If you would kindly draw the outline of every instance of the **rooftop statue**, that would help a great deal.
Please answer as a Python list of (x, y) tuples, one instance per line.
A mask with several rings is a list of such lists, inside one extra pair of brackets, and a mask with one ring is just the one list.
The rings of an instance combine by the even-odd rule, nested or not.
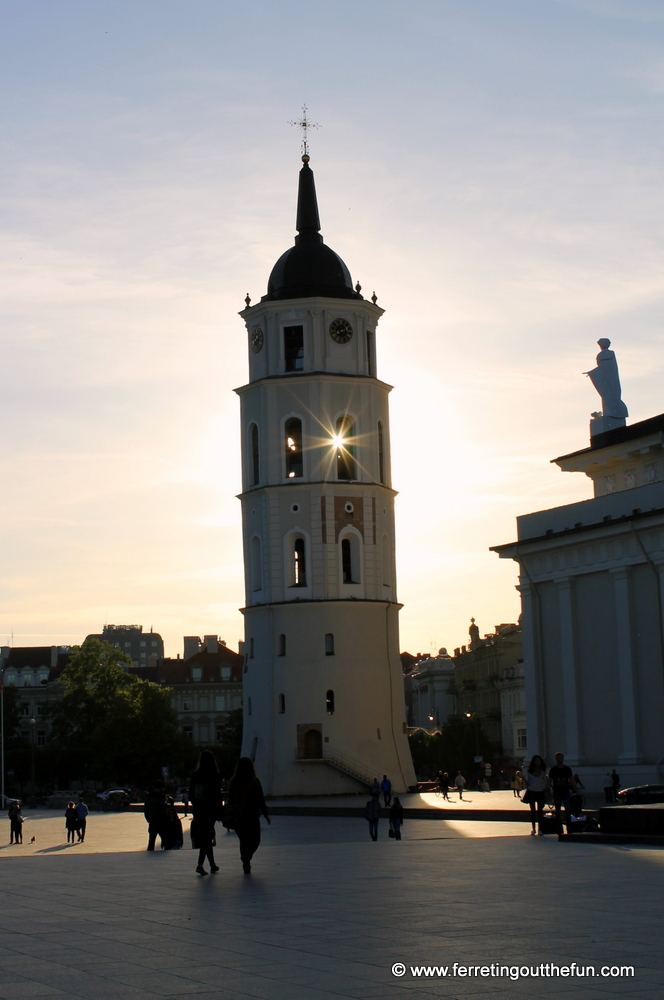
[(597, 368), (583, 374), (588, 375), (602, 400), (602, 413), (603, 417), (622, 419), (628, 416), (628, 410), (621, 398), (621, 387), (615, 353), (609, 349), (611, 340), (602, 338), (597, 342), (601, 349), (596, 358)]

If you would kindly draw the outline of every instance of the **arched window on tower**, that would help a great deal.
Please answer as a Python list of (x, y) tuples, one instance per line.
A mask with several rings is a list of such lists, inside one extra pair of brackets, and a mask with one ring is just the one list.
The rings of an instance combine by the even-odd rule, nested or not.
[(336, 471), (338, 480), (355, 480), (357, 476), (357, 466), (355, 454), (355, 423), (347, 414), (337, 418), (335, 431), (338, 444), (336, 456)]
[(325, 652), (326, 656), (330, 656), (335, 654), (334, 641), (334, 636), (331, 632), (325, 635)]
[(279, 634), (277, 641), (277, 656), (286, 656), (286, 634)]
[(293, 543), (293, 582), (292, 586), (299, 587), (305, 587), (307, 584), (306, 571), (306, 546), (304, 538), (298, 536)]
[(302, 422), (299, 418), (291, 417), (286, 421), (284, 426), (285, 440), (285, 456), (286, 476), (290, 479), (303, 477), (302, 430)]
[(341, 558), (342, 580), (343, 584), (359, 584), (361, 581), (361, 563), (360, 540), (358, 536), (354, 533), (348, 533), (340, 540)]
[(328, 690), (326, 694), (326, 710), (328, 715), (334, 714), (335, 708), (335, 698), (333, 690)]
[(383, 423), (379, 420), (377, 429), (378, 435), (378, 449), (379, 471), (379, 481), (381, 484), (385, 484), (385, 463), (384, 440), (384, 434)]
[(251, 462), (251, 486), (257, 486), (260, 480), (260, 466), (259, 439), (258, 428), (256, 424), (252, 424), (250, 430)]
[(251, 540), (251, 573), (252, 591), (255, 592), (262, 590), (262, 560), (261, 541), (257, 536), (253, 536)]

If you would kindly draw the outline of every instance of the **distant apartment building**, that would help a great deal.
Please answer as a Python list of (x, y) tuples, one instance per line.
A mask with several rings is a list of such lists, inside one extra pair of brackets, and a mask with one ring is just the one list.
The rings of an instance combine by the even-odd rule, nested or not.
[[(230, 649), (217, 635), (206, 635), (203, 640), (196, 636), (184, 636), (184, 658), (164, 658), (162, 637), (152, 632), (144, 633), (141, 626), (105, 626), (103, 632), (86, 637), (112, 642), (118, 649), (128, 652), (132, 659), (130, 672), (144, 679), (172, 688), (172, 703), (177, 713), (180, 727), (197, 745), (212, 745), (221, 742), (223, 729), (231, 711), (242, 708), (242, 672), (244, 657)], [(4, 684), (20, 688), (20, 724), (18, 735), (34, 745), (45, 745), (49, 731), (43, 719), (46, 704), (62, 697), (63, 688), (58, 679), (71, 657), (71, 649), (67, 646), (46, 647), (0, 647), (0, 669)], [(153, 649), (161, 650), (161, 655), (153, 654)]]
[(527, 726), (526, 722), (522, 632), (520, 624), (502, 624), (496, 626), (494, 632), (481, 637), (475, 620), (471, 619), (469, 645), (455, 649), (453, 660), (457, 694), (457, 714), (462, 715), (476, 715), (484, 733), (493, 745), (495, 754), (506, 763), (520, 764), (528, 752)]
[(231, 711), (242, 708), (242, 680), (243, 656), (228, 648), (225, 642), (215, 635), (206, 635), (201, 643), (200, 637), (190, 636), (184, 637), (184, 658), (161, 658), (152, 666), (131, 669), (141, 676), (173, 689), (173, 705), (176, 710), (180, 727), (196, 744), (204, 746), (221, 742), (223, 730)]
[(19, 700), (20, 722), (17, 734), (23, 739), (38, 746), (45, 745), (48, 731), (44, 719), (44, 709), (47, 704), (61, 697), (63, 689), (58, 682), (59, 676), (69, 661), (71, 654), (69, 646), (7, 647), (0, 647), (0, 666), (3, 684), (19, 688)]
[(448, 722), (450, 717), (456, 715), (456, 695), (454, 662), (445, 648), (441, 648), (436, 656), (427, 655), (419, 657), (412, 666), (408, 676), (410, 684), (410, 706), (409, 721), (412, 726), (431, 730), (439, 728)]
[(85, 639), (96, 639), (110, 643), (131, 657), (133, 667), (149, 666), (151, 660), (164, 657), (164, 646), (162, 636), (150, 629), (150, 632), (143, 632), (143, 627), (139, 625), (104, 625), (102, 633), (88, 635)]

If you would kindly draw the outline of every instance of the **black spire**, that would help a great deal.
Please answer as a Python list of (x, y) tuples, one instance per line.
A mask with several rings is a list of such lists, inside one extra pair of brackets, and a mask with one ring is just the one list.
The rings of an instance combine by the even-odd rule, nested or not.
[(350, 274), (345, 264), (333, 250), (324, 244), (321, 234), (314, 175), (309, 165), (309, 157), (306, 152), (302, 157), (303, 165), (299, 174), (299, 178), (295, 245), (285, 252), (275, 264), (269, 279), (267, 295), (262, 300), (298, 298), (321, 296), (335, 298), (362, 298), (360, 292), (354, 290)]
[(302, 156), (303, 164), (299, 176), (296, 228), (299, 234), (295, 239), (296, 244), (304, 242), (323, 242), (323, 238), (320, 232), (320, 223), (316, 193), (314, 175), (309, 165), (309, 155)]

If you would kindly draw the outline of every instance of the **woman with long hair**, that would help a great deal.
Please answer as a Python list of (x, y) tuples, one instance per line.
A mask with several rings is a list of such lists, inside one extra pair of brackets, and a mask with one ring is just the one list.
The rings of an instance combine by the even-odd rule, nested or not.
[(531, 836), (543, 835), (542, 823), (543, 811), (549, 787), (549, 779), (546, 768), (546, 764), (541, 756), (536, 754), (532, 758), (525, 776), (526, 791), (521, 801), (528, 803), (531, 811)]
[(189, 789), (189, 799), (192, 805), (194, 834), (199, 847), (199, 855), (196, 871), (200, 876), (209, 874), (204, 866), (205, 858), (209, 860), (211, 873), (217, 873), (219, 869), (215, 862), (213, 851), (213, 843), (215, 832), (215, 822), (221, 818), (222, 802), (219, 771), (215, 757), (211, 750), (202, 750), (198, 765), (191, 778)]
[(240, 855), (245, 875), (251, 873), (251, 860), (260, 843), (261, 836), (260, 827), (260, 814), (264, 816), (269, 825), (270, 821), (261, 784), (255, 772), (253, 761), (247, 757), (243, 757), (238, 760), (229, 788), (228, 812), (240, 842)]

